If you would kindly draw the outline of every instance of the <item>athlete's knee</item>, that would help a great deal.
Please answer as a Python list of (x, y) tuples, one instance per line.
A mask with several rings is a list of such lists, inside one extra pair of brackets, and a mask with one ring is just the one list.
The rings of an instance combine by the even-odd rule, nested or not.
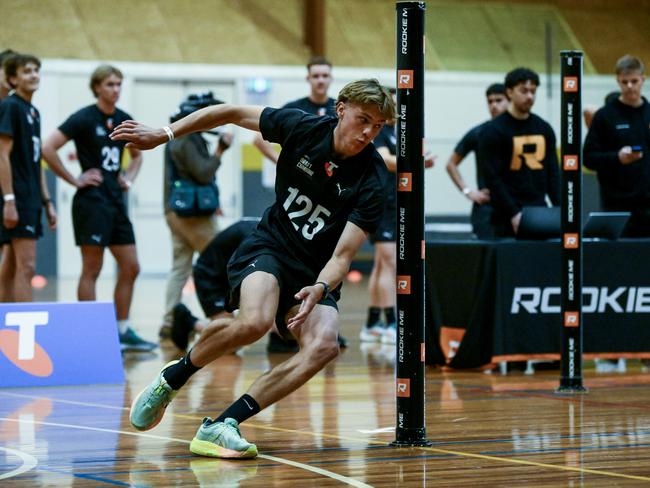
[(120, 267), (119, 272), (124, 278), (132, 280), (136, 279), (140, 272), (140, 267), (139, 263), (136, 259), (135, 261), (129, 261), (125, 263)]
[(329, 338), (319, 337), (309, 344), (306, 347), (310, 359), (320, 368), (337, 358), (340, 352), (340, 348), (336, 336)]
[(237, 319), (239, 329), (242, 335), (244, 335), (251, 343), (263, 337), (274, 325), (274, 318), (268, 317), (261, 313), (250, 312), (246, 314), (241, 314)]
[(23, 259), (25, 260), (20, 260), (16, 262), (15, 269), (15, 274), (26, 278), (31, 279), (35, 274), (35, 260), (29, 259)]

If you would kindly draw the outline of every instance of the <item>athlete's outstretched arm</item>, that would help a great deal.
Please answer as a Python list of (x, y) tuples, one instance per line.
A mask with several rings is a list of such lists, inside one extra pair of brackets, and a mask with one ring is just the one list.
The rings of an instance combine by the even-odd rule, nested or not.
[[(175, 138), (191, 133), (203, 131), (231, 123), (250, 130), (259, 131), (259, 120), (264, 107), (260, 106), (220, 104), (201, 109), (175, 122), (169, 126)], [(151, 149), (168, 141), (168, 136), (163, 128), (152, 128), (132, 120), (128, 120), (121, 123), (110, 135), (111, 139), (128, 141), (127, 147), (132, 147), (138, 149)]]
[[(355, 224), (348, 221), (340, 237), (332, 256), (318, 275), (317, 282), (326, 282), (333, 291), (342, 281), (349, 270), (351, 263), (357, 252), (367, 238), (367, 233)], [(323, 286), (319, 284), (315, 284), (302, 289), (295, 295), (295, 299), (302, 300), (302, 303), (298, 313), (288, 321), (288, 328), (291, 329), (303, 323), (313, 308), (323, 296), (324, 290)]]

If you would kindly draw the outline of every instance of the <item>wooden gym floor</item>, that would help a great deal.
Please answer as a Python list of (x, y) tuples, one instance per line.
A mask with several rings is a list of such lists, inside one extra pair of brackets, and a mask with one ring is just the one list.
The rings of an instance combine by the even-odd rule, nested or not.
[[(588, 368), (585, 377), (588, 395), (563, 397), (553, 393), (558, 383), (558, 371), (540, 372), (534, 375), (463, 372), (444, 373), (431, 367), (427, 373), (427, 435), (434, 445), (429, 448), (393, 448), (388, 445), (394, 438), (394, 349), (383, 345), (360, 345), (357, 337), (367, 301), (364, 283), (346, 285), (341, 307), (344, 333), (351, 345), (335, 362), (292, 395), (242, 425), (243, 436), (258, 445), (260, 457), (246, 461), (224, 461), (191, 456), (187, 447), (203, 416), (215, 416), (244, 391), (256, 376), (288, 356), (265, 353), (266, 339), (237, 355), (225, 356), (197, 374), (175, 399), (161, 424), (149, 432), (136, 432), (128, 422), (128, 408), (133, 397), (149, 382), (164, 363), (179, 354), (170, 343), (153, 355), (131, 354), (125, 355), (126, 385), (0, 389), (0, 483), (2, 487), (46, 486), (69, 487), (104, 486), (213, 486), (217, 487), (324, 486), (509, 486), (650, 486), (650, 377), (637, 362), (629, 362), (627, 373), (597, 374)], [(164, 283), (160, 280), (139, 280), (132, 315), (137, 329), (147, 338), (155, 338), (160, 321)], [(75, 282), (50, 283), (36, 298), (73, 300)], [(101, 282), (99, 298), (109, 299), (111, 282)], [(191, 306), (198, 311), (195, 300), (189, 299)]]

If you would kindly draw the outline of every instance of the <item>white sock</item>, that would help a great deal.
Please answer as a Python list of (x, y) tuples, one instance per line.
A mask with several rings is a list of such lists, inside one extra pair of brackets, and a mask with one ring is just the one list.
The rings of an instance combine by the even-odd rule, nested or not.
[(129, 318), (124, 320), (117, 320), (117, 322), (118, 330), (120, 334), (124, 334), (130, 326), (130, 322)]

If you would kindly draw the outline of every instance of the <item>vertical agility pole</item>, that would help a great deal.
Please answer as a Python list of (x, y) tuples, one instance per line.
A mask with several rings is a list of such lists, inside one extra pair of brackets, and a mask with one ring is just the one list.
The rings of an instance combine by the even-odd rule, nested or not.
[(585, 392), (582, 382), (583, 323), (582, 304), (582, 265), (583, 261), (582, 230), (582, 187), (581, 84), (583, 65), (583, 54), (579, 51), (561, 51), (561, 123), (562, 207), (562, 272), (561, 313), (562, 326), (561, 339), (561, 372), (560, 385), (557, 391), (561, 393), (572, 393)]
[(424, 22), (425, 2), (398, 2), (397, 7), (397, 141), (397, 233), (398, 237), (397, 256), (397, 311), (398, 315), (396, 381), (397, 424), (395, 446), (430, 445), (426, 439), (425, 412), (424, 271), (424, 160), (423, 151), (424, 129)]

